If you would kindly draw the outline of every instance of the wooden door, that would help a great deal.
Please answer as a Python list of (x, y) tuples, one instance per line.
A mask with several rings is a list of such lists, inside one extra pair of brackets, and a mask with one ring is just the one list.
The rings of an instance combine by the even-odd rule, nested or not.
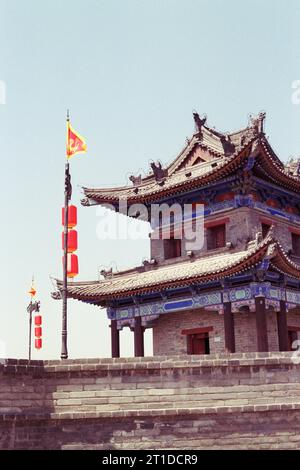
[(203, 337), (198, 337), (201, 335), (193, 335), (196, 337), (192, 338), (192, 354), (205, 354), (205, 338)]
[(292, 349), (293, 342), (296, 340), (297, 340), (298, 336), (297, 331), (293, 330), (288, 330), (288, 342), (289, 350), (291, 351), (296, 349)]
[(209, 352), (209, 340), (208, 335), (209, 334), (206, 333), (202, 334), (194, 334), (190, 335), (190, 354), (208, 354)]

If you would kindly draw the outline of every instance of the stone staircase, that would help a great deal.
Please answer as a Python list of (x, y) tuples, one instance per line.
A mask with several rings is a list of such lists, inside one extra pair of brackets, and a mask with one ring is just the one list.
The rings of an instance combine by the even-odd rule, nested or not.
[(290, 353), (247, 353), (222, 356), (185, 356), (119, 359), (99, 359), (56, 361), (38, 361), (6, 360), (0, 366), (0, 448), (95, 449), (228, 449), (279, 449), (300, 448), (300, 366), (296, 364)]

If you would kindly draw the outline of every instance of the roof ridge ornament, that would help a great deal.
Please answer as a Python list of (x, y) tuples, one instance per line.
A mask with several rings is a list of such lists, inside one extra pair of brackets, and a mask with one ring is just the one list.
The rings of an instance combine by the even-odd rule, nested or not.
[(276, 251), (276, 245), (277, 244), (273, 243), (269, 245), (267, 250), (266, 259), (270, 259), (275, 255)]
[(166, 178), (168, 175), (168, 168), (162, 168), (162, 165), (160, 161), (154, 162), (154, 161), (150, 163), (150, 165), (151, 167), (155, 178), (157, 182), (163, 182)]
[(81, 204), (82, 205), (88, 207), (98, 205), (98, 204), (97, 200), (96, 200), (92, 198), (86, 197), (80, 200)]
[(197, 133), (201, 133), (202, 132), (202, 128), (205, 124), (207, 119), (207, 115), (205, 113), (201, 119), (199, 115), (196, 111), (193, 111), (193, 116), (196, 128)]
[(261, 231), (257, 231), (255, 235), (255, 238), (250, 240), (247, 244), (246, 249), (249, 251), (256, 250), (262, 243), (264, 239), (263, 238), (262, 233)]
[(91, 205), (90, 202), (89, 198), (85, 197), (80, 200), (82, 206), (83, 206), (87, 207)]
[(228, 133), (220, 136), (220, 139), (223, 146), (225, 157), (229, 157), (233, 154), (235, 150), (235, 146), (230, 140)]
[(104, 278), (105, 279), (112, 278), (114, 273), (113, 274), (113, 269), (111, 266), (111, 268), (107, 270), (105, 269), (100, 270), (100, 276), (101, 274)]
[(140, 174), (136, 176), (132, 175), (129, 178), (129, 179), (133, 184), (134, 188), (135, 187), (139, 186), (142, 182), (142, 175)]
[(276, 225), (272, 224), (269, 229), (267, 233), (266, 238), (271, 239), (269, 240), (274, 240), (275, 238), (275, 226)]
[(254, 129), (257, 134), (263, 134), (264, 132), (264, 122), (266, 117), (266, 113), (265, 111), (261, 111), (257, 116), (252, 116), (250, 113), (250, 120), (249, 125)]
[(58, 289), (57, 291), (51, 292), (51, 298), (55, 300), (60, 300), (62, 299), (62, 295), (60, 291)]
[(285, 171), (288, 175), (300, 178), (300, 157), (290, 157), (290, 158), (285, 166)]
[(267, 243), (276, 241), (275, 232), (275, 226), (276, 225), (272, 224), (269, 229), (265, 237), (263, 239), (262, 233), (260, 230), (256, 232), (255, 237), (255, 238), (249, 241), (247, 245), (248, 250), (252, 249), (256, 249), (261, 245), (267, 244)]
[[(268, 270), (270, 265), (270, 261), (276, 254), (277, 243), (274, 236), (274, 232), (275, 226), (272, 224), (266, 236), (262, 241), (262, 242), (257, 245), (257, 249), (259, 244), (263, 245), (267, 245), (267, 250), (265, 255), (260, 263), (256, 267), (255, 272), (257, 279), (261, 282), (265, 280), (266, 276)], [(258, 234), (262, 236), (261, 232)]]

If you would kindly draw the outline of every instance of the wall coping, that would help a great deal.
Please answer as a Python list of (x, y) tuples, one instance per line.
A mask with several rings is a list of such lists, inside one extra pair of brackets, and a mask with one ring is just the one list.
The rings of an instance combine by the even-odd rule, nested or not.
[(243, 353), (223, 354), (201, 355), (157, 356), (133, 358), (96, 358), (59, 360), (31, 361), (24, 359), (0, 359), (0, 373), (11, 375), (29, 374), (42, 376), (54, 373), (62, 373), (71, 372), (76, 373), (87, 372), (127, 370), (160, 369), (197, 368), (206, 368), (225, 367), (236, 368), (254, 366), (271, 366), (279, 364), (284, 364), (296, 367), (300, 366), (295, 361), (293, 357), (294, 352), (275, 352), (259, 353)]

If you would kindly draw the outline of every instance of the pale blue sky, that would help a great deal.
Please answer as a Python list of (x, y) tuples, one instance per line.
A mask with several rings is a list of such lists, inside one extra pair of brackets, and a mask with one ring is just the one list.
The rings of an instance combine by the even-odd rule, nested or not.
[[(275, 150), (283, 160), (300, 154), (300, 106), (291, 104), (292, 82), (300, 78), (300, 0), (71, 0), (0, 0), (0, 79), (6, 82), (7, 91), (6, 104), (0, 106), (1, 205), (0, 340), (6, 344), (5, 355), (11, 357), (27, 357), (27, 291), (34, 271), (44, 320), (44, 349), (33, 354), (35, 358), (60, 357), (61, 304), (50, 298), (51, 286), (49, 275), (61, 276), (61, 237), (60, 214), (63, 197), (63, 186), (66, 108), (70, 107), (73, 126), (87, 138), (88, 154), (72, 159), (74, 200), (77, 204), (81, 196), (77, 185), (115, 185), (125, 183), (128, 174), (148, 169), (150, 159), (161, 159), (164, 163), (175, 157), (193, 131), (192, 109), (208, 114), (208, 124), (224, 131), (238, 129), (246, 124), (248, 114), (267, 110), (266, 131)], [(97, 279), (97, 268), (115, 262), (119, 268), (140, 264), (142, 258), (148, 255), (148, 243), (144, 241), (98, 241), (96, 234), (96, 209), (79, 207), (79, 245), (80, 279)], [(110, 342), (105, 311), (70, 300), (69, 305), (69, 357), (110, 355)], [(131, 333), (122, 334), (122, 350), (124, 354), (132, 354), (133, 343)], [(147, 353), (152, 352), (147, 337)]]

